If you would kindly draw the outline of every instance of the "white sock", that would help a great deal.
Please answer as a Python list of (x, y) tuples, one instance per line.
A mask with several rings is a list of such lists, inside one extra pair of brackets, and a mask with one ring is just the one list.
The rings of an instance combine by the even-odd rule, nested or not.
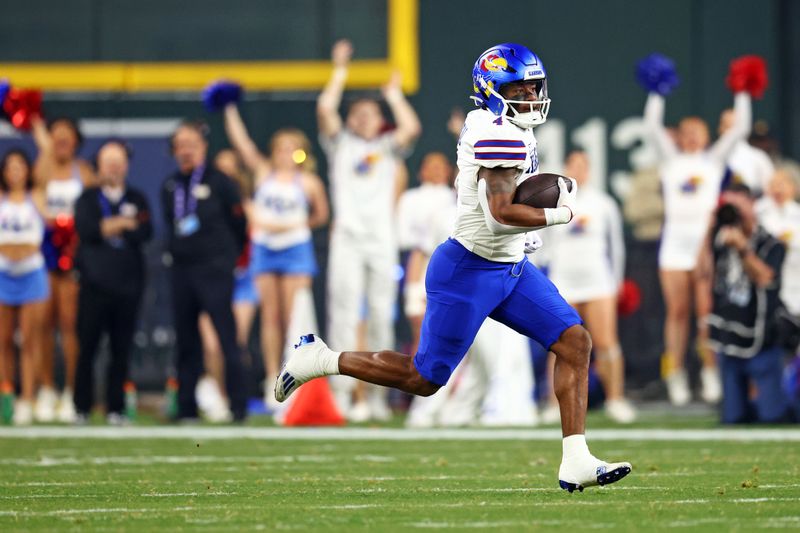
[(580, 460), (590, 458), (592, 457), (585, 439), (585, 435), (581, 434), (575, 434), (563, 438), (562, 445), (562, 460)]

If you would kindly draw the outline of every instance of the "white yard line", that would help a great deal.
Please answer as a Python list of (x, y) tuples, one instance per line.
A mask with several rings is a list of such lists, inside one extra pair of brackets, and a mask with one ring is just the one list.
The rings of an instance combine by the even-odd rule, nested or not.
[(287, 463), (306, 462), (317, 463), (333, 461), (333, 457), (321, 456), (310, 456), (304, 455), (290, 456), (190, 456), (124, 456), (90, 457), (79, 458), (73, 457), (53, 457), (43, 456), (35, 459), (17, 458), (8, 458), (0, 459), (0, 465), (44, 467), (91, 464), (96, 465), (128, 465), (145, 466), (157, 464), (178, 464), (255, 463), (261, 464), (268, 463)]
[[(383, 441), (557, 441), (561, 439), (561, 431), (554, 429), (405, 429), (383, 428), (282, 428), (178, 426), (126, 427), (98, 427), (34, 426), (30, 427), (0, 427), (0, 438), (42, 439), (50, 438), (121, 440), (132, 439), (181, 439), (204, 440), (248, 439), (259, 440), (331, 440), (349, 441), (358, 440)], [(738, 429), (600, 429), (587, 431), (587, 438), (592, 441), (667, 441), (800, 442), (800, 429)]]

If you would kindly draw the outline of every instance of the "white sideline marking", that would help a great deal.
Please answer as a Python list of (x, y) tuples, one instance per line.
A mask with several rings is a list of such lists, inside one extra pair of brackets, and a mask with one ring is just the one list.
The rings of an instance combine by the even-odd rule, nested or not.
[(28, 466), (43, 467), (92, 464), (99, 465), (133, 465), (176, 464), (191, 464), (204, 463), (208, 464), (223, 463), (282, 463), (309, 462), (318, 463), (332, 461), (328, 456), (303, 456), (296, 456), (125, 456), (91, 457), (82, 458), (68, 457), (57, 458), (45, 456), (35, 459), (12, 458), (0, 459), (0, 465)]
[[(382, 441), (561, 441), (561, 431), (556, 429), (405, 429), (383, 428), (313, 428), (165, 426), (141, 427), (99, 427), (34, 426), (30, 427), (0, 427), (0, 438), (42, 439), (47, 438), (122, 440), (133, 439), (181, 439), (204, 440), (248, 439), (259, 440), (331, 440), (350, 441), (357, 440)], [(586, 437), (591, 441), (671, 441), (800, 442), (800, 429), (689, 429), (609, 429), (589, 430)]]

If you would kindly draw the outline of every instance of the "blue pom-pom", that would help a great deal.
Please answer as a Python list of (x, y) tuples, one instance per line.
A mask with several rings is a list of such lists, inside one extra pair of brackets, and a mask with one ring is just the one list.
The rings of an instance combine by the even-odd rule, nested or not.
[(676, 72), (675, 65), (673, 60), (659, 53), (652, 53), (638, 62), (636, 70), (636, 76), (637, 80), (642, 87), (649, 92), (654, 92), (659, 94), (665, 96), (672, 92), (679, 84), (679, 79)]
[(7, 95), (11, 88), (9, 81), (6, 79), (0, 79), (0, 108), (1, 110)]
[(211, 112), (221, 111), (228, 103), (237, 103), (241, 101), (243, 93), (242, 86), (234, 82), (224, 81), (218, 81), (212, 83), (205, 88), (202, 94), (203, 103), (207, 110)]

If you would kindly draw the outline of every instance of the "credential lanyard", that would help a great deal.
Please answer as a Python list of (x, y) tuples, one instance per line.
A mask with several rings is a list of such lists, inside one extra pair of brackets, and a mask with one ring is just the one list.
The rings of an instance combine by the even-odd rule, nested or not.
[(197, 199), (192, 193), (199, 184), (205, 169), (205, 165), (200, 165), (194, 169), (190, 178), (188, 188), (179, 183), (176, 183), (174, 194), (174, 220), (181, 220), (188, 215), (194, 214), (197, 208)]

